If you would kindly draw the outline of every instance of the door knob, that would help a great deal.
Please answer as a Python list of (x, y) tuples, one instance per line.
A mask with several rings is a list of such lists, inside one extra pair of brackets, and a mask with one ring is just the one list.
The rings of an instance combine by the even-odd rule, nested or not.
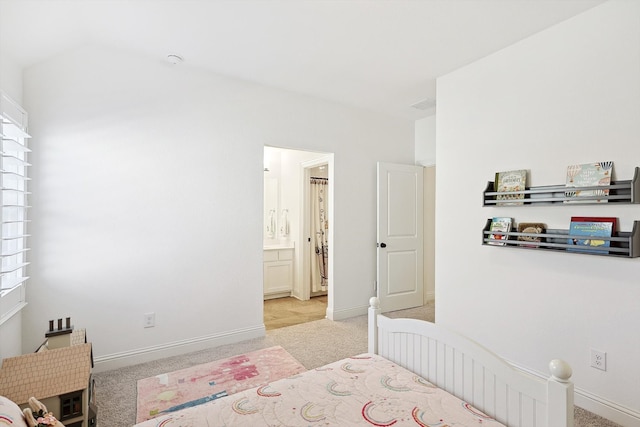
[(386, 243), (380, 243), (380, 245), (378, 245), (382, 248), (385, 248), (387, 246)]

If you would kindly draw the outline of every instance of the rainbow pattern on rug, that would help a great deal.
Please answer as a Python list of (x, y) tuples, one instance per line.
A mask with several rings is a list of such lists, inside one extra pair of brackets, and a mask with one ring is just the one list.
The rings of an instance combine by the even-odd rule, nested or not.
[(186, 408), (199, 405), (248, 389), (266, 385), (273, 381), (298, 374), (307, 370), (280, 345), (248, 353), (140, 380), (137, 384), (137, 423)]

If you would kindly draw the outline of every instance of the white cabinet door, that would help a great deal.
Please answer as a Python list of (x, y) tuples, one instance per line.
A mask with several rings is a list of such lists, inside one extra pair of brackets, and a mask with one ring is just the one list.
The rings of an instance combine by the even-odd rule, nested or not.
[(282, 293), (291, 292), (293, 285), (293, 250), (287, 249), (281, 250), (264, 250), (263, 279), (264, 294), (267, 295), (277, 293)]
[(264, 263), (264, 293), (267, 294), (281, 292), (290, 292), (292, 288), (292, 281), (293, 277), (291, 265), (291, 261), (277, 261), (271, 262)]

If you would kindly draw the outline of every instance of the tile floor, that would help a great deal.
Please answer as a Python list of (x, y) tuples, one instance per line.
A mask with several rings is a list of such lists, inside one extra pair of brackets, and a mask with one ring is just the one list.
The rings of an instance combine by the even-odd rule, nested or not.
[(308, 322), (325, 318), (327, 305), (327, 296), (322, 296), (314, 297), (307, 301), (302, 301), (292, 297), (272, 299), (264, 301), (264, 321), (266, 330), (270, 330)]

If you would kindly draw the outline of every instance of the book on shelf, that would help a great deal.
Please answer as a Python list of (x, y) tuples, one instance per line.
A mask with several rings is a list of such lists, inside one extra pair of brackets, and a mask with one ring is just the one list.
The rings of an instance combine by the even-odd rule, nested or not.
[[(513, 170), (509, 171), (497, 172), (495, 177), (494, 186), (496, 192), (511, 192), (524, 191), (526, 188), (526, 180), (527, 170)], [(518, 194), (498, 194), (495, 199), (500, 201), (496, 203), (497, 206), (518, 205), (523, 205), (522, 199), (524, 199), (524, 193)]]
[(571, 222), (602, 222), (611, 223), (611, 228), (612, 236), (615, 236), (618, 228), (617, 224), (619, 219), (615, 217), (594, 217), (576, 216), (571, 217)]
[[(602, 239), (602, 237), (611, 237), (613, 233), (613, 222), (601, 221), (571, 221), (569, 231), (569, 235), (574, 237), (568, 238), (567, 244), (574, 246), (567, 248), (567, 251), (576, 252), (596, 252), (587, 248), (600, 247), (610, 247), (610, 240)], [(609, 253), (609, 251), (600, 251), (603, 253)]]
[[(493, 217), (490, 226), (489, 231), (494, 232), (502, 232), (507, 233), (511, 231), (512, 223), (512, 218), (508, 217)], [(493, 245), (501, 245), (503, 246), (507, 244), (502, 240), (508, 240), (508, 235), (504, 234), (498, 234), (490, 233), (488, 238), (493, 240), (486, 243)]]
[(570, 190), (571, 187), (577, 188), (581, 187), (598, 186), (606, 186), (610, 185), (613, 171), (613, 162), (608, 161), (606, 162), (599, 162), (571, 165), (567, 167), (566, 184), (567, 190), (564, 195), (572, 200), (565, 200), (564, 203), (605, 203), (609, 201), (605, 198), (600, 199), (578, 200), (582, 197), (605, 196), (609, 196), (609, 189), (605, 189), (579, 190), (581, 189)]
[(517, 228), (518, 232), (523, 233), (532, 234), (536, 234), (536, 236), (518, 236), (516, 240), (523, 242), (520, 246), (527, 247), (531, 247), (535, 248), (540, 246), (537, 244), (543, 240), (541, 234), (546, 230), (546, 225), (541, 223), (519, 223)]

